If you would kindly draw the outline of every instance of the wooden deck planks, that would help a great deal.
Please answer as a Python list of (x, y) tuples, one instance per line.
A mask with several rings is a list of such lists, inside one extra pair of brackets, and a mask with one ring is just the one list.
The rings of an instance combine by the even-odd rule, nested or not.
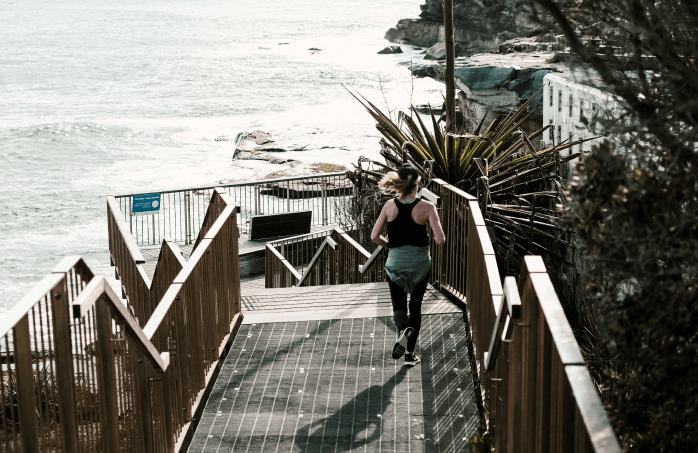
[(473, 388), (468, 368), (468, 356), (461, 314), (424, 315), (418, 347), (423, 362), (413, 368), (403, 367), (403, 360), (392, 360), (390, 354), (396, 335), (392, 317), (291, 321), (241, 326), (215, 384), (189, 448), (188, 452), (215, 452), (232, 451), (259, 452), (437, 452), (468, 451), (468, 439), (477, 434), (478, 419)]
[[(392, 316), (392, 305), (387, 283), (371, 283), (293, 288), (261, 289), (245, 291), (242, 298), (245, 324), (308, 320), (349, 319), (354, 318)], [(462, 313), (460, 309), (451, 303), (435, 289), (430, 286), (425, 294), (422, 307), (422, 314), (453, 313)]]

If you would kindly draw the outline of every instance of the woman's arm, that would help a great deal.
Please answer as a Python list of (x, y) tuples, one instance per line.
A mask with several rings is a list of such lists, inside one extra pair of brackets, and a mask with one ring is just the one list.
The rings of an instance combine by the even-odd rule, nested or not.
[(371, 240), (375, 243), (383, 247), (387, 247), (387, 241), (381, 234), (385, 225), (387, 221), (386, 207), (389, 200), (383, 207), (381, 212), (372, 231), (371, 236)]
[(431, 229), (434, 235), (434, 239), (437, 245), (443, 245), (446, 239), (439, 219), (436, 207), (434, 204), (429, 203), (429, 207), (428, 218)]

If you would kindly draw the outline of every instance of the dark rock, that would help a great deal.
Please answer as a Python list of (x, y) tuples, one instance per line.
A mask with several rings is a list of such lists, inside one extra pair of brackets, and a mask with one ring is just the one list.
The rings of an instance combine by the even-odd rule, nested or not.
[(431, 77), (439, 80), (443, 80), (443, 68), (438, 64), (433, 64), (431, 65), (414, 65), (412, 68), (412, 74), (414, 77), (421, 78)]
[[(534, 95), (543, 85), (543, 80), (546, 74), (553, 72), (549, 69), (545, 68), (529, 68), (518, 71), (517, 79), (515, 79), (508, 85), (507, 89), (516, 92), (517, 96), (522, 99), (527, 99)], [(532, 104), (530, 108), (542, 108), (543, 96), (539, 94)]]
[(398, 54), (403, 53), (403, 52), (400, 46), (388, 46), (382, 50), (377, 52), (377, 54)]
[(459, 67), (455, 69), (455, 74), (462, 84), (466, 86), (471, 90), (481, 90), (501, 88), (505, 88), (516, 76), (517, 70), (514, 68), (503, 68), (492, 66), (485, 66), (483, 67)]
[[(517, 5), (521, 1), (515, 0), (485, 0), (481, 1), (463, 0), (454, 0), (453, 4), (454, 12), (454, 40), (462, 45), (463, 50), (470, 53), (477, 52), (486, 52), (497, 48), (502, 39), (497, 40), (497, 35), (508, 33), (504, 40), (517, 36), (528, 36), (535, 30), (540, 29), (538, 25), (523, 15)], [(443, 13), (442, 0), (426, 0), (421, 9), (420, 19), (404, 19), (399, 21), (395, 28), (391, 28), (384, 37), (393, 42), (407, 41), (413, 44), (425, 47), (430, 47), (437, 43), (443, 35)]]
[(310, 48), (307, 50), (314, 51), (321, 51), (321, 49), (317, 48)]
[(495, 39), (498, 41), (502, 42), (510, 40), (518, 37), (519, 36), (517, 33), (509, 31), (505, 31), (495, 35)]
[[(535, 67), (518, 70), (512, 67), (506, 68), (491, 66), (485, 66), (481, 67), (457, 67), (455, 71), (457, 79), (464, 85), (474, 94), (481, 90), (485, 90), (502, 89), (515, 92), (518, 99), (527, 99), (534, 95), (543, 85), (543, 80), (545, 75), (553, 71), (551, 68), (545, 68)], [(543, 96), (539, 95), (531, 105), (529, 109), (542, 108), (542, 102)]]
[[(445, 42), (439, 42), (433, 46), (428, 49), (424, 58), (426, 60), (446, 60), (446, 47)], [(456, 43), (454, 47), (455, 47), (455, 56), (457, 57), (461, 51), (461, 46)]]
[(288, 151), (286, 149), (274, 146), (259, 146), (253, 149), (253, 151), (267, 152), (284, 152)]
[(525, 53), (548, 51), (551, 47), (550, 42), (542, 42), (536, 37), (532, 37), (530, 38), (516, 38), (505, 41), (500, 44), (498, 48), (498, 53), (505, 54), (516, 52), (527, 52)]
[(351, 195), (354, 189), (352, 182), (343, 178), (336, 181), (328, 181), (324, 187), (320, 182), (294, 181), (279, 183), (270, 183), (263, 186), (259, 192), (263, 195), (271, 195), (283, 198), (299, 199), (319, 197), (324, 193), (328, 196), (335, 197), (333, 196)]
[(257, 160), (264, 161), (268, 162), (272, 164), (284, 164), (288, 163), (295, 162), (295, 160), (290, 158), (281, 158), (262, 152), (256, 150), (254, 151), (246, 151), (236, 150), (236, 154), (234, 159), (239, 160)]
[(438, 118), (444, 111), (444, 107), (443, 105), (437, 106), (431, 106), (431, 110), (429, 105), (416, 105), (414, 107), (417, 112), (421, 114), (426, 114), (427, 116), (431, 112)]
[(414, 19), (401, 19), (395, 27), (390, 29), (385, 33), (385, 38), (392, 42), (408, 42), (413, 45), (424, 47), (430, 47), (438, 41), (440, 24), (438, 23)]

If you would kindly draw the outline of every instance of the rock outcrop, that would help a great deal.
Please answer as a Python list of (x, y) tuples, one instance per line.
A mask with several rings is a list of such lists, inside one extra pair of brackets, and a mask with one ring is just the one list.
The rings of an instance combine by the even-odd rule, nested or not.
[[(445, 42), (439, 42), (434, 45), (428, 49), (424, 57), (425, 60), (446, 60), (446, 47)], [(457, 42), (454, 47), (456, 58), (460, 54), (462, 50), (460, 45)]]
[(376, 53), (379, 54), (399, 54), (403, 53), (403, 52), (400, 46), (393, 45), (395, 46), (389, 46)]
[[(257, 160), (266, 161), (273, 164), (285, 164), (295, 162), (295, 160), (290, 158), (276, 156), (269, 153), (282, 153), (290, 150), (275, 144), (270, 134), (262, 131), (251, 131), (253, 132), (241, 133), (236, 137), (236, 148), (233, 156), (233, 160)], [(298, 149), (291, 149), (295, 151)]]
[[(454, 0), (454, 38), (464, 51), (472, 53), (497, 49), (502, 42), (515, 38), (535, 35), (540, 33), (536, 24), (529, 20), (520, 10), (515, 0), (483, 0), (479, 1), (465, 0)], [(426, 0), (421, 9), (420, 19), (404, 19), (399, 21), (395, 28), (391, 28), (384, 37), (393, 42), (407, 42), (424, 47), (430, 47), (440, 41), (444, 41), (442, 0)]]

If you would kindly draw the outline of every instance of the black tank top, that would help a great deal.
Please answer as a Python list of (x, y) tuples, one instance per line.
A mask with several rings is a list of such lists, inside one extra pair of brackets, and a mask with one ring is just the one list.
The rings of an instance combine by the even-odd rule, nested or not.
[(405, 245), (422, 246), (429, 246), (429, 241), (426, 225), (420, 225), (415, 222), (412, 217), (412, 212), (414, 208), (420, 201), (419, 199), (411, 203), (407, 204), (400, 202), (396, 197), (395, 204), (398, 209), (398, 214), (394, 220), (387, 223), (388, 235), (388, 248), (393, 248)]

